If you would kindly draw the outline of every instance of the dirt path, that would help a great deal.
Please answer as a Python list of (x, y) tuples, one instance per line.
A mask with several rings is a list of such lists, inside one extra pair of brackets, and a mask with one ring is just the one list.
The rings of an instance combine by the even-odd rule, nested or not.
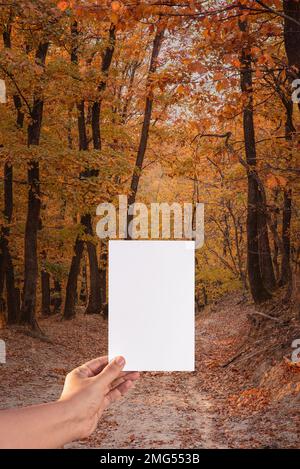
[[(287, 404), (291, 401), (289, 394), (271, 402), (264, 388), (254, 387), (255, 379), (253, 372), (242, 367), (223, 367), (219, 366), (235, 354), (246, 340), (249, 330), (248, 313), (254, 311), (251, 304), (241, 304), (238, 296), (233, 296), (204, 313), (198, 314), (196, 322), (196, 371), (192, 373), (145, 373), (128, 398), (107, 411), (94, 434), (89, 439), (71, 444), (70, 447), (123, 448), (218, 448), (241, 447), (297, 447), (299, 443), (299, 429), (297, 425), (299, 413), (299, 400), (296, 395), (292, 405)], [(66, 371), (89, 358), (106, 352), (107, 322), (98, 317), (83, 317), (80, 313), (77, 318), (67, 323), (62, 323), (58, 317), (41, 321), (41, 326), (54, 343), (46, 343), (25, 335), (17, 328), (3, 331), (0, 335), (7, 343), (8, 364), (0, 367), (1, 406), (6, 407), (44, 402), (58, 398)]]
[[(151, 389), (145, 397), (145, 386), (138, 386), (127, 401), (119, 404), (115, 408), (108, 411), (105, 416), (103, 423), (92, 438), (93, 446), (103, 448), (170, 448), (213, 447), (212, 432), (212, 422), (210, 406), (208, 399), (194, 390), (187, 395), (178, 398), (179, 391), (178, 380), (171, 377), (147, 377), (146, 385)], [(86, 442), (70, 445), (74, 447), (86, 447)], [(160, 385), (155, 384), (159, 379)]]

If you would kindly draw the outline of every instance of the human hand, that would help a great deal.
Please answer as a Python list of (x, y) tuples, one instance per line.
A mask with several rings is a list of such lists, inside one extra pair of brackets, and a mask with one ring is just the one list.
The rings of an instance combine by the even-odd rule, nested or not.
[(59, 401), (64, 402), (72, 413), (76, 431), (76, 439), (81, 439), (87, 437), (94, 431), (103, 412), (109, 405), (118, 400), (131, 388), (134, 386), (134, 381), (139, 378), (139, 372), (122, 372), (125, 362), (124, 357), (117, 357), (109, 363), (107, 356), (97, 358), (86, 363), (71, 371), (66, 377), (63, 390)]

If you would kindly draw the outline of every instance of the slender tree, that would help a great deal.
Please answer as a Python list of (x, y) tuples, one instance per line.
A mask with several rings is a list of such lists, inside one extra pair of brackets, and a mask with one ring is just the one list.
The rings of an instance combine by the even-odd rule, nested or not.
[[(64, 311), (63, 315), (65, 319), (71, 319), (75, 314), (75, 308), (77, 296), (77, 284), (81, 260), (84, 248), (84, 242), (82, 238), (82, 234), (81, 232), (77, 234), (73, 250), (73, 255), (68, 276), (65, 301)], [(78, 142), (79, 151), (88, 151), (88, 144), (85, 113), (85, 104), (83, 99), (77, 105)], [(79, 34), (78, 23), (75, 19), (71, 25), (72, 46), (71, 53), (71, 62), (77, 69), (78, 65), (78, 50)], [(84, 233), (86, 233), (90, 222), (90, 215), (81, 216), (80, 222)]]
[[(102, 56), (101, 71), (101, 79), (97, 89), (99, 97), (94, 102), (92, 108), (92, 120), (91, 118), (93, 145), (95, 150), (101, 150), (102, 146), (101, 131), (101, 106), (103, 97), (107, 84), (108, 76), (112, 61), (115, 48), (116, 38), (116, 26), (112, 23), (110, 24), (108, 38), (108, 43)], [(87, 241), (87, 247), (89, 259), (90, 271), (90, 288), (88, 304), (86, 310), (87, 314), (99, 313), (102, 309), (103, 305), (106, 301), (106, 271), (105, 264), (99, 267), (98, 263), (96, 245), (91, 241)], [(90, 169), (87, 176), (98, 176), (98, 171)], [(101, 257), (105, 259), (106, 246), (102, 242), (103, 252)], [(91, 237), (93, 234), (92, 223), (90, 220), (89, 230)], [(104, 276), (102, 272), (104, 268), (105, 274)]]
[[(241, 90), (247, 98), (243, 111), (243, 122), (247, 170), (248, 192), (247, 221), (247, 265), (250, 288), (254, 301), (259, 303), (271, 297), (270, 293), (265, 289), (263, 278), (261, 271), (261, 261), (259, 245), (259, 237), (261, 234), (261, 223), (260, 218), (262, 215), (262, 196), (261, 196), (256, 167), (256, 149), (253, 110), (253, 96), (252, 71), (251, 66), (252, 62), (247, 41), (245, 39), (240, 56), (241, 68)], [(246, 21), (239, 20), (239, 25), (241, 32), (246, 36), (248, 26)]]
[[(28, 199), (27, 214), (25, 232), (24, 261), (24, 277), (23, 300), (21, 311), (21, 322), (29, 324), (35, 329), (38, 325), (35, 317), (36, 299), (36, 291), (38, 272), (37, 238), (40, 221), (40, 209), (41, 205), (40, 196), (40, 175), (39, 162), (35, 159), (31, 159), (28, 164), (27, 176), (29, 189), (28, 192)], [(32, 107), (30, 113), (31, 120), (27, 129), (27, 141), (28, 147), (34, 146), (38, 146), (40, 141), (44, 102), (41, 94), (38, 90), (34, 90), (33, 101)], [(44, 67), (49, 46), (49, 42), (41, 41), (37, 47), (35, 55), (35, 61), (37, 65)]]
[(98, 98), (94, 102), (92, 106), (92, 120), (91, 118), (92, 131), (93, 145), (95, 150), (101, 150), (102, 145), (101, 136), (101, 127), (100, 123), (101, 113), (101, 109), (103, 94), (106, 88), (107, 84), (108, 75), (111, 65), (115, 48), (116, 38), (116, 26), (112, 22), (109, 28), (108, 40), (108, 44), (104, 52), (102, 57), (101, 70), (101, 79), (99, 83), (97, 88), (98, 94)]
[[(300, 5), (298, 1), (294, 0), (283, 0), (283, 10), (285, 14), (284, 21), (284, 41), (286, 53), (288, 59), (289, 71), (289, 77), (290, 81), (294, 78), (300, 78), (300, 52), (299, 48), (300, 34), (300, 27), (296, 24), (300, 22)], [(281, 266), (281, 271), (280, 284), (283, 285), (287, 283), (291, 284), (291, 279), (292, 275), (290, 258), (291, 244), (291, 227), (292, 205), (292, 191), (291, 187), (287, 187), (284, 191), (282, 230), (282, 238), (283, 250)], [(283, 97), (283, 101), (286, 111), (286, 118), (285, 133), (287, 142), (292, 143), (295, 133), (295, 128), (293, 122), (293, 104), (291, 98)]]
[[(128, 199), (128, 206), (132, 205), (135, 202), (145, 155), (147, 147), (153, 106), (153, 95), (150, 88), (151, 80), (154, 73), (156, 72), (158, 63), (158, 58), (164, 35), (164, 29), (160, 27), (160, 23), (158, 23), (156, 33), (154, 38), (147, 82), (147, 95), (145, 105), (144, 115), (138, 150), (137, 153), (136, 160), (131, 180), (130, 193)], [(129, 215), (128, 218), (128, 237), (131, 238), (130, 227), (130, 223), (133, 217)]]
[[(4, 165), (4, 217), (6, 225), (2, 227), (0, 242), (1, 253), (0, 260), (0, 293), (2, 298), (4, 285), (4, 279), (6, 284), (7, 298), (7, 322), (10, 324), (14, 323), (18, 321), (20, 312), (19, 308), (20, 304), (19, 299), (19, 291), (15, 285), (15, 271), (10, 248), (9, 240), (10, 234), (10, 230), (9, 226), (12, 221), (13, 209), (13, 167), (10, 161), (6, 161)], [(11, 38), (14, 15), (12, 7), (11, 9), (8, 20), (3, 29), (3, 41), (5, 49), (11, 49)], [(24, 114), (22, 111), (22, 105), (20, 97), (17, 94), (13, 96), (14, 103), (17, 113), (16, 124), (18, 128), (23, 128)], [(1, 301), (1, 305), (3, 305), (3, 301)]]
[[(109, 41), (102, 58), (102, 63), (101, 70), (102, 76), (101, 81), (98, 86), (99, 98), (93, 103), (92, 110), (92, 131), (94, 150), (101, 150), (100, 113), (103, 94), (106, 87), (109, 70), (112, 60), (115, 44), (115, 26), (111, 25), (109, 29)], [(90, 272), (90, 291), (86, 313), (91, 314), (100, 313), (102, 308), (101, 285), (101, 276), (98, 264), (96, 246), (94, 242), (88, 239), (86, 243), (89, 260)], [(66, 296), (64, 316), (67, 320), (75, 315), (76, 289), (77, 283), (84, 246), (82, 239), (82, 234), (79, 234), (76, 239), (74, 248), (74, 252), (69, 273), (66, 291)], [(83, 100), (77, 106), (78, 114), (79, 149), (84, 151), (88, 150), (88, 144), (85, 113), (84, 109), (85, 107)], [(78, 38), (79, 34), (77, 20), (72, 23), (71, 31), (73, 39), (73, 44), (71, 56), (71, 62), (78, 67)], [(83, 232), (90, 238), (93, 237), (93, 233), (92, 218), (90, 213), (87, 213), (82, 216), (80, 222), (83, 228)], [(93, 168), (88, 168), (79, 176), (82, 178), (88, 178), (98, 176), (98, 171)]]

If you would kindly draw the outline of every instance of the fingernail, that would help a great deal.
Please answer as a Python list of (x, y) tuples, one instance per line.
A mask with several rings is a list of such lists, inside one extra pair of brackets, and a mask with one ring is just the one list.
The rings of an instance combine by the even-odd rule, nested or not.
[(118, 366), (122, 366), (125, 365), (125, 359), (121, 356), (117, 356), (119, 357), (116, 357), (115, 361)]

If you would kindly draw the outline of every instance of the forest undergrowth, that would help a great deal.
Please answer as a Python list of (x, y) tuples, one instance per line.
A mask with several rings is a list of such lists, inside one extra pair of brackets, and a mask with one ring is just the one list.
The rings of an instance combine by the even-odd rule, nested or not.
[[(105, 413), (95, 432), (89, 439), (73, 443), (70, 447), (128, 448), (299, 448), (300, 374), (300, 366), (291, 362), (293, 340), (300, 337), (300, 328), (289, 307), (282, 301), (270, 302), (257, 309), (249, 299), (239, 293), (229, 294), (196, 314), (196, 371), (192, 373), (143, 373), (141, 379), (126, 400), (119, 403)], [(34, 337), (23, 326), (15, 326), (2, 330), (2, 335), (7, 344), (7, 365), (1, 365), (1, 381), (0, 388), (3, 407), (32, 404), (58, 398), (66, 374), (69, 370), (94, 356), (105, 354), (107, 350), (107, 320), (99, 315), (84, 315), (80, 308), (77, 316), (64, 327), (60, 315), (38, 320), (47, 340)]]

